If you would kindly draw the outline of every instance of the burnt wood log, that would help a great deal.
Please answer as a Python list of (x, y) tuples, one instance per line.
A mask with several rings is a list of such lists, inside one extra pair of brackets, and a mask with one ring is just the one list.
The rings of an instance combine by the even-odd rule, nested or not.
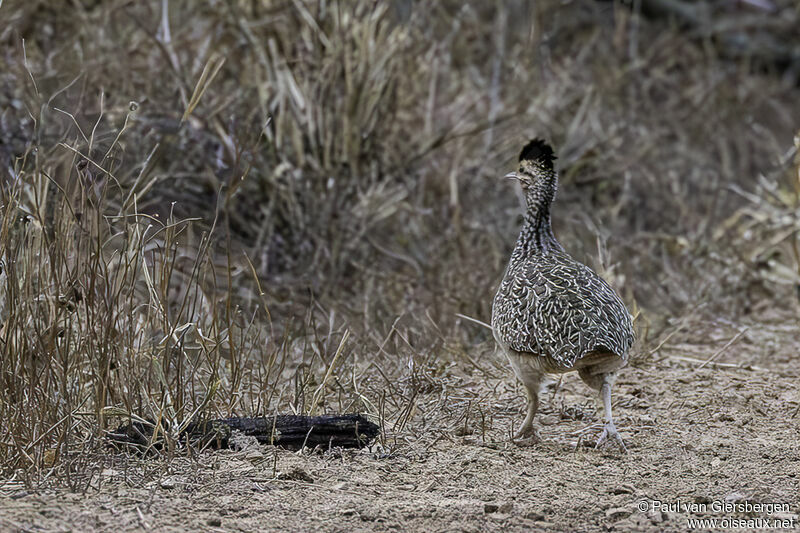
[[(190, 423), (178, 436), (179, 441), (202, 447), (225, 448), (230, 446), (232, 437), (236, 431), (245, 436), (254, 437), (261, 443), (295, 449), (319, 446), (332, 447), (360, 448), (370, 444), (377, 436), (380, 430), (379, 426), (360, 414), (305, 416), (299, 415), (279, 415), (268, 417), (236, 417), (195, 422)], [(153, 438), (155, 425), (149, 421), (143, 422), (137, 421), (124, 424), (107, 435), (112, 444), (146, 449), (151, 448), (159, 449), (163, 447), (163, 438)], [(164, 427), (160, 433), (169, 432), (169, 427)]]

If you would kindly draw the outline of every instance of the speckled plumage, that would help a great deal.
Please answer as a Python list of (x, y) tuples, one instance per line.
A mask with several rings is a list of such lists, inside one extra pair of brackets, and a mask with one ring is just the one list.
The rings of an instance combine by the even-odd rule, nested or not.
[(508, 176), (518, 178), (525, 192), (527, 205), (524, 224), (493, 302), (491, 325), (495, 338), (508, 357), (518, 377), (528, 390), (530, 399), (529, 412), (523, 431), (531, 430), (530, 425), (538, 404), (538, 386), (543, 372), (556, 373), (578, 370), (583, 380), (600, 391), (607, 384), (609, 430), (621, 442), (611, 421), (610, 406), (610, 390), (614, 371), (625, 364), (634, 338), (631, 317), (622, 301), (609, 284), (588, 267), (569, 256), (553, 234), (550, 223), (550, 208), (557, 190), (557, 175), (553, 167), (554, 154), (551, 148), (541, 140), (534, 140), (524, 147), (520, 155), (519, 171)]
[(499, 342), (515, 350), (553, 359), (556, 364), (570, 370), (577, 360), (592, 352), (613, 353), (626, 360), (633, 341), (632, 321), (623, 303), (607, 282), (586, 266), (576, 261), (560, 248), (544, 251), (530, 251), (519, 245), (513, 254), (505, 275), (494, 300), (492, 325)]

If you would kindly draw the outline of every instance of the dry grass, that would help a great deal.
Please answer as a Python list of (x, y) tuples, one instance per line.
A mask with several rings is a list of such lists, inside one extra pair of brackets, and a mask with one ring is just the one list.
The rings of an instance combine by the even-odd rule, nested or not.
[[(74, 2), (64, 6), (6, 0), (2, 5), (0, 96), (0, 148), (2, 180), (3, 327), (0, 336), (0, 462), (3, 473), (39, 482), (76, 450), (96, 450), (105, 429), (130, 413), (168, 422), (173, 431), (196, 415), (359, 410), (384, 420), (391, 444), (435, 421), (451, 429), (480, 418), (487, 428), (493, 421), (452, 395), (453, 365), (500, 373), (476, 355), (492, 344), (489, 332), (458, 315), (488, 320), (491, 296), (518, 228), (520, 207), (511, 187), (498, 181), (527, 137), (545, 135), (559, 148), (563, 179), (554, 226), (573, 255), (603, 271), (638, 310), (644, 355), (690, 310), (747, 314), (779, 301), (791, 306), (800, 274), (798, 247), (798, 156), (791, 137), (800, 125), (797, 84), (747, 63), (722, 60), (711, 41), (693, 40), (673, 28), (640, 20), (615, 4), (438, 2), (420, 5), (398, 2), (210, 2)], [(781, 24), (795, 24), (798, 13), (786, 7)]]

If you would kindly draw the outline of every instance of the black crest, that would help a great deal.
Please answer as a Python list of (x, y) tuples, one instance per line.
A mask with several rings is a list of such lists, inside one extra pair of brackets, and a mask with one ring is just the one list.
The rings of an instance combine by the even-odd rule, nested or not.
[(541, 139), (534, 139), (529, 142), (522, 150), (519, 157), (520, 162), (526, 160), (531, 161), (540, 162), (552, 168), (553, 162), (556, 158), (556, 157), (551, 146)]

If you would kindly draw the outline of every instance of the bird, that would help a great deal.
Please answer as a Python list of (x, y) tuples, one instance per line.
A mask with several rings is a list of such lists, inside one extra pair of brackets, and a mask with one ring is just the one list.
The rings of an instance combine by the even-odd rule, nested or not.
[(554, 167), (556, 156), (551, 146), (542, 139), (532, 139), (520, 152), (518, 170), (505, 175), (519, 182), (524, 192), (527, 206), (522, 227), (492, 305), (491, 327), (496, 342), (507, 357), (516, 376), (527, 392), (527, 414), (520, 429), (511, 439), (515, 442), (538, 442), (540, 438), (533, 424), (539, 405), (539, 389), (547, 375), (576, 371), (583, 382), (598, 393), (603, 404), (605, 425), (595, 447), (616, 443), (623, 452), (627, 450), (612, 418), (611, 390), (618, 370), (626, 365), (634, 339), (633, 320), (621, 298), (607, 282), (590, 268), (571, 257), (555, 237), (551, 225), (551, 207), (554, 202), (558, 186), (558, 175)]

